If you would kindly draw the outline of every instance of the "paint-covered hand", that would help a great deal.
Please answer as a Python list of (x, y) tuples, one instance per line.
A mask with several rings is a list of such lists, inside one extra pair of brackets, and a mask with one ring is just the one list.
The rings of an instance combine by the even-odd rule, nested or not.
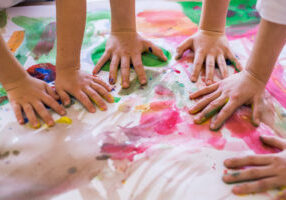
[(114, 84), (116, 83), (118, 67), (120, 65), (122, 80), (122, 88), (128, 88), (130, 83), (129, 79), (130, 73), (130, 66), (133, 66), (137, 75), (138, 75), (139, 82), (143, 85), (147, 83), (147, 79), (142, 62), (141, 54), (148, 51), (152, 53), (165, 62), (167, 59), (162, 50), (151, 42), (143, 38), (136, 32), (113, 32), (110, 36), (109, 40), (107, 41), (105, 53), (98, 62), (93, 71), (94, 74), (98, 73), (107, 61), (111, 60), (109, 80), (110, 84)]
[[(248, 194), (252, 193), (263, 192), (270, 189), (277, 189), (282, 188), (286, 186), (286, 140), (280, 138), (276, 136), (261, 136), (260, 139), (264, 144), (274, 148), (280, 149), (282, 152), (274, 154), (258, 155), (252, 155), (244, 157), (227, 159), (224, 163), (227, 168), (235, 170), (233, 173), (227, 174), (223, 176), (223, 181), (226, 183), (239, 183), (239, 185), (233, 187), (233, 194)], [(277, 197), (277, 200), (283, 199), (283, 197), (286, 197), (286, 193), (285, 192)]]
[(210, 128), (212, 130), (216, 130), (220, 128), (223, 124), (233, 113), (239, 107), (244, 104), (252, 104), (253, 108), (253, 123), (258, 126), (260, 122), (261, 113), (263, 110), (263, 102), (265, 83), (261, 81), (244, 69), (243, 71), (232, 75), (227, 78), (193, 93), (190, 95), (190, 99), (196, 99), (204, 95), (207, 95), (199, 100), (200, 101), (189, 110), (190, 114), (194, 114), (198, 113), (194, 120), (195, 122), (199, 124), (204, 122), (208, 119), (214, 116), (211, 121)]
[(187, 39), (177, 48), (177, 52), (176, 59), (181, 58), (185, 51), (189, 49), (194, 53), (194, 67), (190, 78), (192, 82), (196, 82), (204, 64), (206, 67), (206, 84), (209, 85), (213, 84), (215, 68), (215, 63), (217, 63), (221, 72), (222, 78), (226, 78), (228, 75), (228, 71), (226, 61), (228, 58), (235, 66), (236, 70), (241, 71), (242, 68), (238, 60), (231, 51), (229, 45), (228, 40), (225, 35), (222, 33), (200, 30), (198, 32)]
[(45, 105), (50, 107), (58, 113), (58, 114), (63, 115), (66, 113), (64, 108), (56, 101), (59, 97), (51, 87), (46, 83), (40, 80), (28, 76), (21, 79), (14, 83), (10, 83), (4, 88), (7, 90), (8, 96), (17, 119), (20, 124), (25, 124), (25, 119), (24, 114), (27, 118), (32, 127), (39, 128), (40, 124), (38, 120), (36, 115), (40, 116), (47, 125), (51, 126), (55, 125), (50, 113), (49, 113), (45, 107)]
[(72, 95), (84, 105), (89, 112), (94, 112), (96, 111), (95, 107), (92, 102), (93, 102), (98, 106), (100, 110), (107, 110), (107, 106), (103, 99), (110, 103), (114, 101), (112, 96), (109, 92), (113, 89), (103, 81), (97, 77), (90, 75), (80, 71), (73, 68), (61, 68), (61, 70), (57, 70), (56, 82), (55, 83), (56, 90), (60, 97), (64, 105), (67, 106), (71, 104), (71, 100), (68, 94)]

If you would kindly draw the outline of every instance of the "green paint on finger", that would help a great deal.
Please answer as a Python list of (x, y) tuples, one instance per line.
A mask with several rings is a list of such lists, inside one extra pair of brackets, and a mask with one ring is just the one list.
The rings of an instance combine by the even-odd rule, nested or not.
[(0, 28), (4, 28), (6, 26), (7, 22), (7, 15), (6, 10), (2, 10), (1, 12), (0, 10)]
[[(165, 49), (161, 48), (164, 54), (167, 57), (167, 61), (163, 61), (158, 58), (158, 57), (154, 55), (150, 52), (144, 52), (142, 55), (142, 62), (144, 66), (151, 67), (161, 67), (166, 66), (171, 59), (171, 53)], [(95, 48), (91, 56), (92, 58), (93, 63), (96, 65), (100, 58), (101, 58), (105, 51), (106, 41), (105, 41)], [(109, 71), (110, 65), (110, 61), (109, 61), (105, 63), (101, 70), (105, 71)]]
[(220, 107), (214, 109), (208, 113), (205, 114), (205, 118), (208, 119), (212, 117), (218, 113), (222, 108), (224, 106), (220, 106)]

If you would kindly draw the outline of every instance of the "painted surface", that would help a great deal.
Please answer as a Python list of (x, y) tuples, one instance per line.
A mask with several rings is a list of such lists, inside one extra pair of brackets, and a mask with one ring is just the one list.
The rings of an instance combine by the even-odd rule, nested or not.
[[(67, 110), (67, 116), (61, 117), (53, 112), (53, 116), (57, 122), (55, 127), (49, 128), (41, 121), (41, 129), (33, 130), (28, 125), (18, 126), (4, 89), (0, 87), (0, 199), (44, 199), (58, 200), (67, 199), (85, 200), (90, 199), (110, 200), (133, 199), (143, 200), (148, 199), (160, 200), (187, 199), (203, 200), (207, 199), (246, 200), (269, 200), (275, 195), (275, 191), (259, 194), (238, 197), (231, 194), (231, 186), (223, 183), (220, 178), (224, 172), (223, 160), (230, 157), (251, 154), (277, 153), (277, 150), (264, 146), (259, 139), (261, 134), (273, 135), (286, 133), (286, 115), (284, 97), (286, 51), (279, 60), (267, 87), (270, 104), (263, 114), (263, 124), (259, 127), (254, 127), (251, 122), (250, 108), (245, 106), (237, 111), (219, 131), (209, 131), (209, 120), (200, 125), (193, 123), (193, 116), (188, 114), (188, 110), (196, 101), (189, 101), (189, 93), (204, 86), (204, 71), (196, 84), (191, 83), (188, 76), (192, 70), (192, 56), (187, 52), (181, 60), (176, 61), (172, 58), (166, 63), (160, 63), (160, 66), (146, 68), (148, 85), (140, 87), (135, 72), (131, 70), (130, 89), (121, 89), (119, 80), (112, 92), (116, 104), (109, 104), (107, 112), (98, 111), (94, 114), (88, 113), (76, 100)], [(23, 8), (23, 13), (9, 11), (11, 22), (19, 26), (11, 30), (7, 27), (9, 46), (30, 74), (52, 84), (56, 75), (54, 70), (55, 58), (55, 16), (43, 16), (39, 9)], [(186, 16), (186, 10), (182, 8), (182, 4), (161, 2), (139, 3), (139, 9), (137, 15), (138, 31), (174, 56), (178, 44), (197, 30), (196, 19)], [(82, 51), (82, 69), (91, 73), (94, 66), (93, 52), (100, 47), (104, 49), (103, 45), (109, 35), (110, 15), (105, 4), (105, 9), (98, 9), (99, 3), (91, 4), (87, 19), (87, 26)], [(228, 19), (232, 24), (226, 29), (234, 51), (241, 61), (245, 63), (249, 55), (258, 27), (248, 20), (239, 21), (230, 13)], [(246, 15), (253, 10), (253, 2), (249, 5), (244, 1), (240, 1), (243, 6), (238, 5), (238, 1), (234, 1), (231, 8)], [(200, 13), (200, 5), (186, 4), (195, 12)], [(108, 73), (103, 69), (99, 74), (104, 80), (108, 80)], [(26, 13), (35, 11), (39, 17), (35, 18)], [(205, 183), (213, 185), (206, 192)], [(235, 69), (229, 66), (229, 72), (234, 73)], [(257, 23), (257, 17), (253, 17), (253, 22)], [(220, 74), (216, 71), (216, 81)], [(240, 7), (233, 8), (236, 4)]]

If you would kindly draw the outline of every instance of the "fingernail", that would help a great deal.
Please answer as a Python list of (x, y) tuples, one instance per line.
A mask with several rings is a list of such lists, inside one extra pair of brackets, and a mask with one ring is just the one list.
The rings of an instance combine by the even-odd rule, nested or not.
[(190, 114), (195, 114), (200, 110), (193, 110), (192, 107), (189, 111)]
[(124, 88), (128, 88), (129, 87), (128, 83), (124, 82), (122, 86)]
[(109, 80), (110, 84), (114, 84), (114, 79), (110, 77)]
[(67, 111), (64, 110), (60, 111), (61, 116), (62, 115), (65, 115), (67, 113), (65, 112)]
[(196, 82), (196, 77), (194, 76), (192, 76), (191, 79), (192, 82)]
[(235, 187), (232, 189), (233, 193), (238, 194), (242, 193), (241, 192), (240, 188), (239, 187)]
[(142, 79), (141, 81), (141, 85), (146, 85), (147, 81), (146, 79)]
[(211, 79), (210, 81), (209, 79), (207, 82), (207, 85), (211, 85), (212, 83)]
[(194, 120), (196, 124), (200, 124), (204, 123), (207, 119), (206, 117), (202, 117), (200, 120), (200, 117), (196, 117), (198, 118), (194, 118), (196, 119)]
[(95, 108), (92, 108), (89, 110), (93, 113), (96, 111)]
[(39, 122), (33, 125), (33, 128), (37, 129), (41, 127), (41, 124)]
[(53, 121), (49, 121), (48, 124), (49, 128), (50, 127), (54, 126), (54, 122)]
[(102, 111), (106, 111), (107, 109), (107, 107), (106, 106), (102, 106), (98, 108)]
[(114, 97), (110, 94), (108, 94), (108, 98), (110, 103), (114, 103)]

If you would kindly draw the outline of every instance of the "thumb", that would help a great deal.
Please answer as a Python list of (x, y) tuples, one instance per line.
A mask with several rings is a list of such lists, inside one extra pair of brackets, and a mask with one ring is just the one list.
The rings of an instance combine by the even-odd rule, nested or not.
[(177, 51), (175, 58), (176, 60), (180, 59), (185, 51), (192, 48), (193, 42), (193, 38), (190, 38), (184, 41), (178, 46), (176, 51)]

